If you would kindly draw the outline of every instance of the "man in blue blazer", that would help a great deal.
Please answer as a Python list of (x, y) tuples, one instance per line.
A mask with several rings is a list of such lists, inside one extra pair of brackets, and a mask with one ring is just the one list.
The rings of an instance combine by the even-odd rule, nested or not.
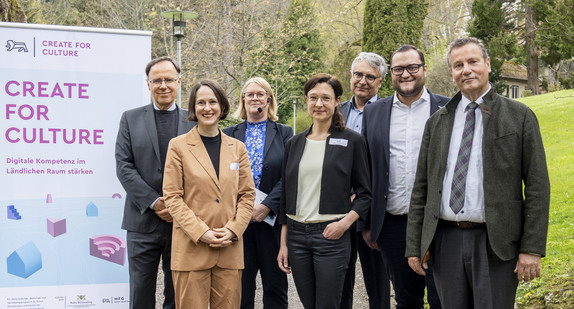
[(449, 98), (430, 93), (424, 85), (427, 69), (422, 51), (412, 45), (403, 45), (397, 49), (390, 59), (392, 83), (395, 90), (395, 95), (384, 98), (366, 107), (363, 119), (363, 133), (369, 146), (372, 174), (373, 199), (370, 217), (359, 225), (366, 243), (380, 251), (392, 281), (398, 308), (423, 308), (425, 284), (428, 290), (428, 302), (433, 309), (440, 308), (440, 302), (435, 289), (431, 271), (425, 276), (415, 273), (409, 266), (405, 257), (407, 216), (424, 124), (429, 117), (447, 102)]
[(196, 123), (185, 120), (188, 112), (177, 107), (175, 100), (181, 82), (179, 66), (169, 57), (160, 57), (149, 62), (145, 70), (149, 89), (154, 101), (150, 104), (124, 112), (121, 118), (115, 150), (117, 177), (127, 193), (125, 203), (122, 228), (127, 230), (127, 243), (130, 283), (130, 308), (145, 309), (155, 309), (156, 281), (159, 263), (161, 257), (164, 275), (164, 301), (163, 308), (175, 308), (174, 293), (170, 267), (171, 253), (172, 218), (165, 207), (162, 191), (163, 175), (168, 143), (171, 138), (189, 131)]
[[(351, 309), (353, 305), (353, 295), (357, 255), (359, 256), (365, 285), (369, 300), (369, 309), (390, 309), (390, 283), (385, 264), (378, 251), (369, 247), (363, 240), (362, 233), (357, 231), (355, 223), (350, 227), (351, 239), (351, 256), (344, 284), (341, 302), (341, 309)], [(383, 57), (377, 54), (369, 52), (361, 52), (354, 60), (351, 66), (351, 72), (350, 87), (353, 94), (352, 98), (340, 105), (346, 127), (351, 129), (358, 133), (362, 131), (362, 121), (365, 107), (380, 99), (378, 93), (387, 71), (386, 63)]]
[(529, 281), (539, 276), (541, 259), (545, 254), (550, 198), (550, 186), (543, 144), (536, 116), (531, 109), (519, 102), (498, 95), (489, 81), (490, 59), (482, 42), (475, 38), (460, 38), (450, 44), (447, 58), (452, 77), (460, 91), (440, 110), (429, 119), (425, 127), (408, 219), (406, 256), (412, 269), (422, 274), (427, 266), (423, 256), (432, 256), (435, 280), (441, 301), (445, 308), (513, 308), (518, 280)]

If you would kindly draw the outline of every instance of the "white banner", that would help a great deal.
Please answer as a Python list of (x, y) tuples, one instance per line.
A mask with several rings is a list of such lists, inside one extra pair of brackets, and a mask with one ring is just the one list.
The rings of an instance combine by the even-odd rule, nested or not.
[(145, 82), (145, 65), (150, 60), (151, 32), (7, 23), (0, 23), (0, 206), (4, 215), (0, 216), (0, 308), (127, 308), (129, 300), (127, 258), (125, 232), (120, 228), (125, 194), (115, 175), (114, 145), (122, 111), (149, 103), (149, 95)]

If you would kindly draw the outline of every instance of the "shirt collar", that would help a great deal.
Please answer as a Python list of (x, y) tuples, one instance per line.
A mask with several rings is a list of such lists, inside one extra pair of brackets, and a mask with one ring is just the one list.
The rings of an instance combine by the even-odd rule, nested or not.
[[(430, 102), (430, 95), (426, 87), (424, 85), (423, 88), (423, 92), (420, 98), (411, 104), (411, 107), (421, 104), (425, 102)], [(395, 106), (399, 104), (403, 104), (399, 99), (397, 95), (396, 90), (395, 93), (393, 97), (393, 105)]]
[[(176, 109), (177, 107), (177, 103), (176, 105), (174, 101), (170, 107), (169, 107), (167, 111), (172, 111)], [(152, 102), (152, 104), (155, 110), (160, 110), (155, 103), (156, 102)]]
[(264, 124), (266, 124), (267, 120), (266, 118), (265, 120), (258, 122), (252, 122), (246, 121), (246, 123), (250, 126), (256, 126)]
[[(371, 98), (366, 102), (365, 106), (374, 102), (378, 100), (379, 98), (378, 94), (377, 94)], [(351, 99), (351, 109), (358, 110), (355, 104), (355, 99), (354, 95)]]
[[(461, 93), (461, 100), (459, 106), (460, 104), (462, 109), (463, 107), (463, 110), (466, 110), (466, 106), (471, 103), (471, 101)], [(489, 87), (477, 100), (473, 101), (479, 105), (484, 102), (484, 101), (483, 97), (491, 90), (492, 86), (493, 85), (489, 83)]]

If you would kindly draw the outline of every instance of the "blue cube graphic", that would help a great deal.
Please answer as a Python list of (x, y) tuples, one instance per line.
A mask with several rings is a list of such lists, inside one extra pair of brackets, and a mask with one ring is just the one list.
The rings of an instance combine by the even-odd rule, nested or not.
[(39, 250), (32, 241), (31, 241), (14, 251), (7, 258), (7, 272), (14, 275), (25, 279), (36, 272), (42, 268), (42, 259), (41, 254)]

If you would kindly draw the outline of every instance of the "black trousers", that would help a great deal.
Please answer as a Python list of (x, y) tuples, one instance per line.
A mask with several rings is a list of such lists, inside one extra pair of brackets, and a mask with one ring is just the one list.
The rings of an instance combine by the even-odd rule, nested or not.
[(362, 238), (362, 232), (356, 232), (356, 224), (353, 224), (350, 229), (351, 239), (351, 256), (349, 264), (349, 268), (346, 274), (341, 301), (341, 309), (349, 309), (353, 308), (353, 294), (356, 274), (355, 267), (358, 253), (361, 264), (365, 286), (368, 296), (370, 309), (391, 309), (390, 296), (390, 280), (388, 276), (386, 267), (379, 251), (369, 248)]
[(490, 247), (485, 226), (472, 229), (461, 229), (455, 226), (439, 224), (433, 243), (433, 255), (436, 286), (444, 308), (449, 309), (513, 309), (518, 281), (514, 269), (518, 258), (507, 261), (500, 260)]
[(381, 249), (381, 254), (389, 271), (389, 276), (393, 284), (397, 304), (396, 309), (407, 308), (411, 309), (417, 308), (423, 309), (424, 303), (425, 285), (427, 288), (427, 300), (431, 309), (437, 309), (442, 307), (436, 290), (435, 283), (433, 278), (432, 263), (429, 264), (429, 269), (425, 271), (427, 276), (422, 276), (414, 272), (408, 264), (408, 260), (405, 256), (406, 244), (406, 237), (407, 215), (394, 215), (387, 213), (385, 217), (382, 230), (378, 240), (379, 245)]
[(350, 231), (346, 231), (341, 238), (334, 240), (324, 238), (322, 232), (329, 222), (309, 224), (299, 223), (289, 219), (287, 225), (288, 231), (287, 238), (289, 262), (299, 297), (305, 309), (339, 309), (344, 279), (348, 266), (351, 248), (350, 239)]
[(162, 260), (162, 267), (164, 275), (164, 309), (175, 309), (175, 300), (171, 269), (171, 254), (172, 226), (167, 224), (161, 224), (153, 233), (142, 233), (130, 231), (127, 232), (127, 244), (130, 284), (130, 308), (137, 309), (155, 309), (156, 299), (156, 285), (159, 262)]
[(273, 227), (263, 222), (254, 222), (249, 224), (243, 235), (244, 253), (244, 263), (245, 267), (242, 274), (242, 282), (241, 309), (253, 309), (255, 300), (256, 278), (258, 272), (260, 270), (263, 290), (263, 302), (264, 308), (279, 309), (288, 308), (287, 290), (287, 278), (285, 273), (279, 269), (277, 262), (281, 225), (277, 224)]

